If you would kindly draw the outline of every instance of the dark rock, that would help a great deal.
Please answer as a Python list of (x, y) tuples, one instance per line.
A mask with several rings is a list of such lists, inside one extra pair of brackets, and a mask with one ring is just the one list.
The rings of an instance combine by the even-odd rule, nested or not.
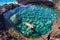
[(37, 0), (39, 1), (32, 1), (34, 0), (30, 1), (32, 0), (29, 1), (17, 0), (19, 2), (17, 3), (28, 4), (36, 4), (41, 5), (42, 4), (50, 7), (54, 7), (54, 3), (50, 1), (44, 0), (46, 1), (39, 0), (41, 1)]
[(6, 4), (5, 3), (4, 8), (6, 8), (6, 10), (12, 9), (13, 4)]
[(6, 4), (2, 6), (0, 6), (0, 29), (6, 29), (5, 24), (5, 20), (3, 14), (9, 10), (11, 10), (18, 6), (18, 4), (14, 4), (13, 3), (9, 4)]
[(3, 6), (0, 6), (0, 15), (4, 13), (2, 12), (5, 12), (5, 8), (4, 10)]
[(60, 38), (60, 34), (59, 34), (54, 37), (59, 38)]
[(5, 29), (5, 24), (4, 21), (5, 23), (4, 16), (3, 15), (0, 15), (0, 30), (3, 29)]
[(50, 40), (51, 34), (52, 33), (50, 33), (47, 38), (47, 40)]
[(54, 7), (54, 3), (49, 1), (46, 1), (42, 4), (49, 6), (50, 7)]
[(10, 4), (5, 4), (4, 7), (5, 8), (8, 10), (11, 10), (18, 6), (18, 4), (14, 4), (12, 3)]
[(23, 3), (32, 2), (44, 1), (49, 1), (47, 0), (15, 0), (19, 3)]
[(60, 27), (57, 28), (60, 29)]
[(38, 5), (42, 4), (47, 6), (52, 7), (54, 6), (53, 2), (46, 0), (15, 0), (19, 3), (26, 4), (40, 4)]
[(5, 20), (3, 14), (3, 13), (7, 11), (6, 10), (2, 5), (0, 8), (0, 30), (3, 30), (1, 29), (5, 30), (6, 26), (5, 28)]
[(41, 5), (41, 4), (46, 6), (53, 7), (54, 7), (54, 3), (50, 1), (37, 1), (39, 2), (35, 1), (37, 2), (28, 2), (24, 4), (36, 4)]

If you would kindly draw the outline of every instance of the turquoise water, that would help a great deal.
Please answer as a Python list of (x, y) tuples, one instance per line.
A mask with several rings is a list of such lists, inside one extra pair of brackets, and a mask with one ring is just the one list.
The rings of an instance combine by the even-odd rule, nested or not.
[(16, 2), (16, 0), (0, 0), (0, 6), (1, 6), (7, 3)]

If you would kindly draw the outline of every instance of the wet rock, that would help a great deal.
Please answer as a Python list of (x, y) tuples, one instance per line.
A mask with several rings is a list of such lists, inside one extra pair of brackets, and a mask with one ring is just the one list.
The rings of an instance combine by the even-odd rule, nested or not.
[(40, 4), (38, 5), (42, 4), (47, 6), (52, 7), (54, 6), (54, 3), (50, 1), (46, 0), (17, 0), (18, 3), (27, 4)]
[(6, 10), (2, 5), (0, 8), (0, 15), (4, 13)]
[(15, 0), (19, 3), (23, 3), (32, 2), (44, 1), (48, 1), (46, 0)]
[(18, 4), (14, 4), (12, 3), (10, 4), (5, 4), (4, 7), (5, 8), (8, 10), (11, 10), (18, 6)]
[(5, 26), (5, 22), (3, 14), (6, 10), (3, 6), (0, 6), (0, 31), (2, 29), (6, 29), (4, 28)]
[(50, 7), (54, 7), (54, 3), (49, 1), (46, 1), (42, 4), (49, 6)]
[(0, 31), (2, 29), (6, 29), (4, 28), (5, 26), (5, 21), (3, 15), (0, 15)]
[(3, 14), (8, 11), (13, 9), (18, 6), (20, 5), (16, 4), (10, 3), (12, 4), (6, 4), (2, 6), (0, 6), (0, 27), (1, 25), (0, 29), (6, 29), (5, 24), (5, 20)]

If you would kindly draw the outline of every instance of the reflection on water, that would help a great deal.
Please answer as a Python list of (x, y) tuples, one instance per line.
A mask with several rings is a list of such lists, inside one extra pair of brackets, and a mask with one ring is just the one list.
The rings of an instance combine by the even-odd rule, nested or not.
[(1, 6), (5, 4), (12, 3), (16, 2), (16, 0), (0, 0), (0, 6)]

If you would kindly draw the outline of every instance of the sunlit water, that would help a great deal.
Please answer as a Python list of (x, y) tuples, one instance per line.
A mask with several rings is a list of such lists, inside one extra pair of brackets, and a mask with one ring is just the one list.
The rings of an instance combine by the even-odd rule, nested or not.
[(16, 2), (16, 0), (0, 0), (0, 6), (1, 6), (5, 4), (12, 3)]

